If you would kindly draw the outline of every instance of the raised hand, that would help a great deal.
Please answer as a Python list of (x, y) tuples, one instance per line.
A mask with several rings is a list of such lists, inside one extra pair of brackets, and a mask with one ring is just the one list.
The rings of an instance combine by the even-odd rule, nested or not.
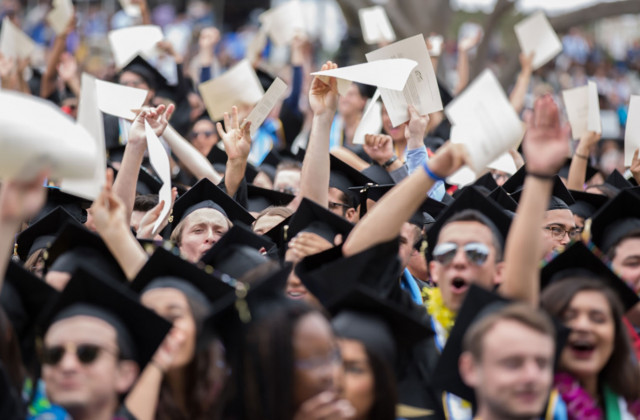
[(132, 124), (129, 134), (129, 142), (146, 144), (146, 140), (145, 121), (147, 121), (157, 136), (161, 136), (167, 126), (175, 107), (172, 103), (168, 106), (160, 105), (156, 108), (143, 108), (137, 115)]
[(470, 159), (467, 148), (462, 144), (447, 142), (437, 150), (436, 154), (428, 160), (428, 166), (433, 173), (443, 178), (445, 178), (453, 174), (465, 164), (469, 163)]
[(129, 225), (129, 221), (126, 215), (125, 206), (121, 199), (112, 191), (113, 177), (113, 171), (108, 169), (104, 188), (89, 210), (92, 220), (97, 232), (102, 236), (125, 226), (126, 229)]
[[(315, 76), (312, 82), (309, 94), (310, 107), (315, 115), (328, 115), (332, 118), (336, 111), (338, 102), (337, 82), (335, 78), (330, 78), (327, 84), (319, 78), (320, 77)], [(322, 66), (321, 71), (327, 70), (336, 69), (338, 66), (330, 61), (328, 61)]]
[[(10, 79), (14, 72), (16, 68), (16, 59), (13, 57), (4, 56), (1, 52), (0, 54), (0, 80), (6, 81)], [(5, 82), (2, 84), (6, 86)]]
[(78, 76), (78, 68), (77, 61), (73, 55), (65, 51), (60, 58), (60, 62), (58, 66), (58, 73), (62, 80), (66, 82)]
[(334, 393), (328, 391), (317, 395), (304, 402), (298, 410), (294, 417), (294, 420), (315, 420), (328, 419), (337, 420), (350, 419), (354, 417), (356, 413), (354, 408), (348, 400), (341, 399)]
[(229, 161), (237, 161), (241, 160), (246, 161), (250, 152), (252, 141), (250, 133), (250, 123), (244, 119), (242, 129), (239, 124), (238, 111), (237, 106), (233, 106), (231, 116), (225, 112), (224, 115), (224, 130), (222, 124), (218, 122), (216, 126), (218, 133), (224, 144)]
[[(153, 240), (153, 228), (166, 204), (164, 201), (161, 201), (145, 214), (140, 221), (136, 236), (139, 239), (148, 239)], [(161, 232), (168, 224), (169, 215), (172, 213), (170, 211), (158, 228), (157, 232)], [(172, 201), (170, 205), (172, 208), (177, 195), (177, 188), (173, 187), (172, 190)]]
[(165, 337), (162, 343), (155, 353), (152, 358), (152, 364), (156, 366), (164, 375), (172, 366), (173, 362), (187, 338), (186, 334), (180, 328), (173, 327)]
[(534, 52), (531, 52), (529, 55), (522, 53), (519, 54), (519, 59), (521, 67), (521, 71), (522, 73), (531, 74), (533, 70), (533, 66)]
[(307, 232), (302, 232), (292, 238), (288, 245), (288, 249), (286, 255), (286, 261), (298, 262), (307, 256), (316, 254), (329, 249), (335, 245), (316, 234)]
[(535, 102), (533, 113), (527, 116), (527, 131), (522, 145), (528, 172), (543, 175), (555, 175), (562, 166), (569, 152), (569, 124), (561, 125), (558, 107), (550, 95), (545, 95)]
[(394, 156), (393, 141), (389, 135), (381, 134), (366, 134), (363, 148), (366, 154), (373, 160), (380, 165), (382, 165)]
[(47, 172), (41, 172), (36, 178), (30, 181), (8, 180), (3, 181), (0, 190), (0, 223), (19, 223), (32, 217), (41, 209), (45, 202), (46, 198), (46, 193), (43, 184), (47, 176)]
[(423, 139), (426, 132), (429, 121), (429, 115), (420, 115), (417, 111), (413, 105), (409, 105), (408, 109), (410, 117), (409, 121), (405, 127), (405, 137), (408, 142), (415, 143), (414, 147), (409, 146), (410, 149), (415, 148), (424, 144)]

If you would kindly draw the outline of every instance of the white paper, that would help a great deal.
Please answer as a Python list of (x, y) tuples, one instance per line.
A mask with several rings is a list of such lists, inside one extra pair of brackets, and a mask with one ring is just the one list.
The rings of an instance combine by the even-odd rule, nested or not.
[(522, 51), (526, 56), (534, 51), (533, 63), (532, 63), (534, 71), (550, 61), (562, 51), (562, 44), (556, 33), (549, 22), (543, 11), (535, 13), (516, 24), (514, 28), (516, 35)]
[(622, 136), (619, 117), (615, 110), (601, 110), (600, 114), (600, 118), (602, 126), (602, 138), (615, 139), (621, 138)]
[(418, 65), (411, 74), (402, 92), (384, 88), (381, 89), (382, 99), (394, 127), (399, 125), (409, 120), (408, 105), (413, 105), (421, 116), (442, 110), (442, 105), (435, 73), (426, 46), (423, 36), (419, 34), (384, 47), (366, 54), (367, 61), (371, 62), (381, 60), (395, 58), (406, 58), (416, 61)]
[(360, 122), (353, 137), (353, 144), (365, 144), (365, 134), (379, 134), (382, 128), (381, 107), (379, 101), (381, 94), (379, 89), (375, 91), (373, 97), (368, 102), (366, 110), (363, 114)]
[(287, 85), (280, 78), (276, 78), (262, 98), (249, 114), (246, 121), (251, 122), (251, 136), (254, 137), (258, 129), (263, 123), (271, 111), (287, 90)]
[(6, 57), (11, 57), (21, 59), (23, 59), (31, 56), (35, 49), (36, 45), (34, 41), (18, 27), (7, 17), (4, 17), (2, 24), (2, 30), (0, 34), (0, 52)]
[[(311, 74), (317, 76), (334, 77), (338, 79), (338, 90), (341, 95), (344, 95), (348, 89), (351, 81), (397, 91), (402, 91), (406, 85), (407, 81), (418, 64), (415, 60), (400, 58), (398, 59), (387, 59), (381, 60), (328, 70), (320, 71)], [(347, 81), (347, 83), (341, 82), (342, 81)]]
[(96, 85), (98, 101), (98, 106), (101, 111), (105, 113), (129, 120), (135, 119), (136, 113), (132, 110), (139, 110), (144, 104), (148, 91), (103, 81), (96, 79)]
[(76, 123), (51, 102), (33, 96), (11, 91), (0, 91), (0, 151), (0, 176), (4, 179), (14, 179), (31, 180), (43, 169), (50, 169), (50, 178), (55, 179), (77, 178), (86, 179), (92, 177), (96, 164), (95, 142), (88, 131)]
[(311, 25), (306, 24), (302, 8), (300, 2), (296, 0), (292, 0), (264, 12), (259, 16), (259, 20), (274, 43), (279, 46), (285, 46), (289, 44), (296, 35), (305, 35), (307, 32), (306, 28)]
[(440, 56), (444, 39), (442, 35), (433, 35), (428, 38), (431, 47), (428, 52), (429, 52), (429, 56), (436, 57)]
[(264, 91), (256, 74), (249, 61), (245, 59), (240, 62), (219, 77), (201, 84), (197, 86), (210, 116), (213, 120), (222, 120), (225, 111), (230, 113), (232, 106), (242, 104), (253, 105), (260, 101), (264, 95)]
[(598, 97), (596, 84), (590, 81), (588, 85), (562, 91), (563, 99), (569, 122), (571, 127), (573, 139), (580, 139), (586, 132), (591, 131), (601, 132), (602, 130)]
[(73, 5), (71, 0), (52, 0), (53, 8), (48, 14), (46, 19), (49, 24), (57, 35), (59, 35), (64, 32), (72, 17), (74, 12)]
[(445, 108), (445, 113), (453, 125), (451, 136), (451, 140), (465, 144), (469, 150), (469, 154), (472, 161), (470, 165), (476, 174), (480, 174), (488, 164), (505, 152), (516, 146), (522, 137), (523, 128), (521, 121), (518, 117), (493, 72), (487, 69)]
[(139, 5), (138, 4), (134, 4), (129, 0), (119, 0), (119, 2), (122, 8), (127, 15), (133, 17), (140, 17), (141, 15), (141, 10)]
[(382, 6), (372, 6), (374, 7), (364, 8), (358, 10), (359, 19), (362, 30), (363, 37), (366, 43), (370, 45), (375, 45), (382, 42), (392, 42), (396, 40), (396, 36), (385, 10)]
[(487, 165), (487, 168), (496, 170), (512, 175), (516, 173), (517, 171), (516, 165), (514, 160), (510, 153), (506, 152), (493, 161)]
[(452, 185), (456, 185), (459, 187), (464, 187), (471, 184), (476, 181), (477, 177), (475, 173), (469, 166), (465, 165), (453, 174), (447, 178), (447, 183)]
[(163, 31), (159, 26), (151, 25), (136, 26), (113, 30), (108, 33), (108, 38), (114, 58), (117, 69), (121, 69), (125, 66), (138, 55), (142, 55), (146, 58), (155, 56), (157, 53), (156, 48), (156, 44), (164, 39)]
[(625, 159), (624, 163), (625, 167), (629, 167), (631, 164), (633, 159), (633, 155), (638, 148), (640, 148), (640, 96), (632, 95), (630, 101), (625, 132), (624, 145), (624, 149)]
[(104, 125), (101, 112), (98, 107), (97, 91), (96, 86), (96, 79), (86, 73), (82, 73), (81, 90), (79, 101), (78, 110), (77, 124), (83, 127), (90, 133), (93, 140), (96, 153), (96, 159), (94, 167), (93, 177), (85, 179), (63, 179), (60, 186), (62, 191), (93, 201), (98, 197), (105, 183), (105, 177), (106, 159), (104, 133)]
[(171, 202), (172, 198), (171, 187), (171, 173), (168, 155), (159, 139), (147, 121), (145, 121), (145, 128), (149, 160), (155, 172), (163, 183), (159, 193), (159, 202), (164, 201), (164, 206), (158, 218), (153, 227), (152, 236), (156, 235), (161, 224), (168, 214), (171, 209)]

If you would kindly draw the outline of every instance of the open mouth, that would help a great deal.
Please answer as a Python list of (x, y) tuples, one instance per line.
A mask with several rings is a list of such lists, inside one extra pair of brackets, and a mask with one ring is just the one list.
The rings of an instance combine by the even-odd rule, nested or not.
[(303, 290), (298, 289), (294, 289), (292, 290), (288, 290), (286, 293), (287, 297), (291, 299), (302, 299), (306, 296), (307, 292)]
[(576, 340), (571, 342), (569, 346), (573, 354), (578, 358), (582, 359), (591, 357), (595, 348), (595, 344), (589, 341), (585, 340)]
[(461, 293), (466, 291), (468, 288), (468, 284), (466, 280), (461, 278), (454, 278), (451, 283), (453, 291), (457, 293)]

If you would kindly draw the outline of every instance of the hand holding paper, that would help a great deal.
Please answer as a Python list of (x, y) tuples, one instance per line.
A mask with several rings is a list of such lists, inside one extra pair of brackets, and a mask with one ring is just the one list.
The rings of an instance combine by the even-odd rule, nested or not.
[(224, 114), (224, 130), (220, 122), (216, 126), (218, 133), (224, 144), (226, 153), (228, 157), (228, 161), (241, 161), (246, 162), (250, 152), (252, 142), (250, 132), (251, 122), (245, 121), (241, 130), (238, 119), (238, 109), (234, 105), (231, 116), (227, 113)]
[(587, 131), (602, 132), (598, 94), (595, 82), (589, 81), (586, 86), (566, 90), (562, 92), (563, 98), (569, 121), (571, 125), (572, 137), (579, 140)]
[(515, 32), (522, 51), (527, 55), (534, 53), (533, 69), (536, 70), (550, 61), (562, 51), (562, 44), (553, 28), (546, 17), (544, 12), (540, 11), (532, 15), (515, 25)]
[(303, 10), (300, 2), (296, 0), (291, 0), (281, 4), (276, 7), (266, 11), (259, 16), (259, 19), (269, 36), (276, 45), (284, 46), (288, 45), (295, 36), (301, 34), (306, 34), (308, 25), (305, 21)]
[[(317, 76), (313, 79), (309, 94), (310, 107), (315, 115), (327, 115), (332, 119), (336, 111), (338, 101), (337, 82), (336, 78), (331, 78), (327, 81), (323, 81), (321, 77)], [(328, 61), (322, 66), (321, 71), (337, 69), (337, 64)]]
[(74, 10), (72, 0), (53, 0), (53, 8), (47, 16), (47, 21), (57, 35), (64, 33), (67, 29), (70, 22), (74, 15)]
[(365, 140), (365, 135), (370, 134), (379, 134), (382, 129), (382, 119), (381, 115), (382, 109), (379, 100), (381, 96), (380, 90), (378, 88), (372, 97), (369, 101), (366, 109), (362, 116), (353, 138), (353, 144), (364, 144)]

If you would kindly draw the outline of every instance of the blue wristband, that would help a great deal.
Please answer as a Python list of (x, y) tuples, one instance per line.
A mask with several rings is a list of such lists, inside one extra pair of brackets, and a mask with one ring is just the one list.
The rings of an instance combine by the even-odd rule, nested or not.
[(445, 178), (439, 176), (432, 172), (428, 166), (426, 160), (422, 162), (422, 167), (427, 175), (431, 178), (436, 181), (440, 181), (444, 182), (445, 180)]

